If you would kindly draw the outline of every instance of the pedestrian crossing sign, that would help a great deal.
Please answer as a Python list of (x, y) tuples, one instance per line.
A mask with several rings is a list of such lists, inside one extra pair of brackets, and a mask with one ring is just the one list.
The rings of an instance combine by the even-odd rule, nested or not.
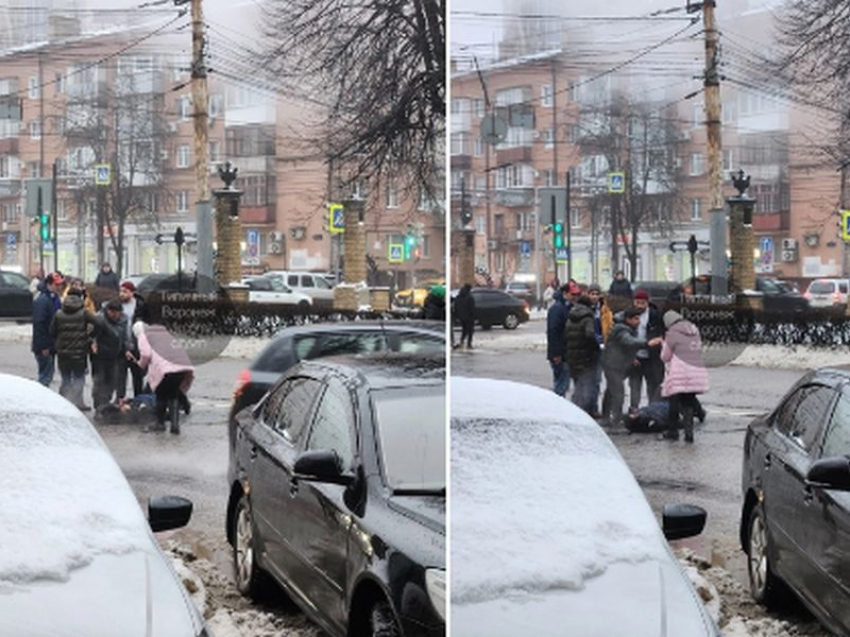
[(388, 263), (404, 263), (404, 244), (388, 244)]
[(842, 219), (841, 230), (842, 239), (846, 242), (850, 242), (850, 210), (841, 210)]
[(625, 174), (622, 172), (611, 172), (609, 175), (609, 192), (613, 194), (621, 194), (625, 192)]
[(344, 233), (345, 229), (344, 212), (344, 206), (341, 204), (334, 204), (329, 204), (329, 220), (328, 229), (331, 234), (337, 234)]
[(111, 183), (111, 168), (110, 164), (104, 164), (97, 164), (94, 166), (95, 172), (95, 186), (109, 186)]

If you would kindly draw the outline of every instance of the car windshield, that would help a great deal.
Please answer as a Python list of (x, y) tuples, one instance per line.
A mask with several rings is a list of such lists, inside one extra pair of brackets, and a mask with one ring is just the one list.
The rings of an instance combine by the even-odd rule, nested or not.
[(827, 281), (816, 281), (811, 284), (809, 291), (813, 294), (829, 294), (833, 293), (834, 289), (834, 283)]
[(313, 279), (317, 288), (324, 289), (332, 289), (332, 287), (324, 277), (320, 276), (314, 276)]
[(436, 494), (445, 492), (445, 384), (380, 390), (372, 393), (378, 435), (380, 444), (381, 463), (385, 481), (395, 494)]

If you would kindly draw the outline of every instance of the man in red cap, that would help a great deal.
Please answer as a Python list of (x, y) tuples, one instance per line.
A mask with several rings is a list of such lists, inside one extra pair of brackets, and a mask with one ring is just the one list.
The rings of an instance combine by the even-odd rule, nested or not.
[(127, 320), (127, 328), (126, 340), (128, 348), (125, 357), (124, 371), (119, 374), (117, 394), (117, 398), (124, 398), (126, 394), (126, 377), (127, 371), (131, 372), (133, 387), (134, 397), (142, 394), (144, 372), (135, 362), (139, 356), (138, 346), (132, 331), (133, 324), (138, 321), (149, 323), (148, 314), (144, 299), (137, 293), (135, 285), (130, 281), (124, 281), (120, 284), (119, 293), (119, 299), (122, 305), (122, 311)]
[[(636, 410), (640, 407), (642, 387), (645, 379), (648, 402), (655, 402), (661, 399), (660, 389), (664, 378), (664, 365), (660, 357), (661, 349), (660, 344), (653, 347), (643, 347), (637, 351), (635, 360), (629, 374), (630, 396), (630, 409)], [(637, 327), (637, 335), (640, 340), (649, 341), (663, 336), (665, 332), (662, 315), (656, 306), (650, 302), (648, 292), (644, 289), (638, 289), (634, 296), (634, 307), (641, 311), (639, 323)]]
[(50, 332), (50, 328), (54, 315), (61, 307), (61, 301), (58, 295), (58, 291), (64, 282), (60, 273), (52, 272), (46, 276), (42, 282), (38, 284), (39, 296), (33, 303), (33, 326), (31, 350), (35, 357), (38, 368), (38, 382), (47, 387), (51, 384), (55, 371), (55, 356), (56, 352), (55, 341)]

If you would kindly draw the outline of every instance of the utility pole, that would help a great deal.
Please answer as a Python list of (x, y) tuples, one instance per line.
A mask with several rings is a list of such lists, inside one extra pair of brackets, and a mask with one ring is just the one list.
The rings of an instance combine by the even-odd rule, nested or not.
[[(190, 0), (192, 21), (192, 48), (191, 79), (193, 106), (195, 163), (197, 195), (195, 211), (196, 215), (197, 247), (198, 252), (197, 271), (203, 281), (210, 281), (214, 278), (213, 263), (213, 221), (209, 183), (208, 128), (208, 103), (207, 70), (205, 62), (205, 45), (202, 0)], [(186, 0), (175, 0), (175, 4), (182, 4)]]
[(723, 178), (722, 171), (723, 161), (721, 137), (722, 118), (721, 113), (718, 34), (715, 19), (716, 0), (704, 0), (702, 4), (705, 38), (705, 73), (704, 82), (708, 151), (709, 184), (711, 224), (710, 229), (712, 279), (712, 295), (724, 295), (728, 293), (728, 278), (726, 262), (726, 245), (727, 223), (723, 195)]
[[(491, 237), (492, 236), (491, 203), (491, 144), (485, 141), (485, 186), (486, 242), (486, 264), (488, 275), (492, 278), (493, 273), (492, 262)], [(473, 56), (478, 77), (482, 88), (485, 104), (485, 119), (493, 118), (494, 114), (486, 84), (478, 63), (477, 57)]]

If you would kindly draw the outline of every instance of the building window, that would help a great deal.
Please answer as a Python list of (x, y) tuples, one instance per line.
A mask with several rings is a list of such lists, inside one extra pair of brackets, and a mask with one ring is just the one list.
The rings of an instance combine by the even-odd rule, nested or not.
[(41, 178), (41, 167), (40, 162), (36, 161), (32, 161), (34, 162), (29, 162), (29, 170), (31, 178)]
[(57, 218), (60, 220), (67, 220), (67, 200), (63, 199), (58, 199), (56, 203), (57, 207)]
[(701, 210), (701, 199), (692, 199), (691, 204), (691, 221), (698, 221), (702, 219)]
[(210, 141), (209, 144), (209, 162), (216, 163), (221, 161), (220, 152), (220, 141)]
[(476, 118), (481, 118), (485, 117), (485, 107), (486, 107), (484, 99), (474, 99), (474, 114)]
[(579, 126), (572, 124), (568, 126), (567, 134), (567, 138), (568, 142), (574, 144), (578, 142), (579, 138)]
[(188, 168), (190, 164), (190, 149), (189, 145), (180, 145), (177, 150), (176, 158), (176, 162), (177, 168)]
[(552, 85), (543, 85), (541, 88), (541, 106), (546, 107), (552, 107), (554, 104), (554, 96), (552, 88)]
[(690, 159), (690, 176), (696, 176), (704, 174), (704, 158), (703, 154), (699, 153), (692, 153)]
[(469, 155), (469, 134), (461, 132), (462, 133), (451, 133), (451, 155)]
[(177, 213), (184, 213), (188, 212), (188, 191), (179, 191), (177, 194)]
[(398, 189), (394, 181), (390, 180), (386, 186), (386, 204), (387, 208), (397, 208), (399, 204), (398, 201)]
[(693, 119), (692, 124), (693, 128), (698, 128), (702, 126), (705, 122), (704, 109), (704, 103), (698, 103), (693, 105)]
[(581, 218), (580, 209), (576, 207), (572, 207), (570, 211), (570, 215), (571, 225), (574, 228), (580, 228), (582, 224), (581, 223)]
[(475, 215), (475, 227), (477, 235), (484, 235), (486, 231), (486, 219), (484, 215)]
[(495, 253), (495, 267), (497, 271), (504, 271), (505, 267), (505, 255), (503, 251), (499, 251)]
[(179, 115), (181, 120), (186, 121), (191, 118), (191, 97), (185, 96), (178, 99), (178, 109)]
[(208, 114), (210, 118), (215, 118), (221, 116), (221, 104), (222, 102), (221, 95), (217, 94), (212, 94), (209, 99)]
[(544, 170), (543, 172), (545, 187), (551, 187), (556, 185), (555, 176), (554, 170)]
[(157, 191), (149, 191), (147, 199), (147, 210), (152, 213), (158, 212), (159, 208), (159, 197)]
[(29, 134), (31, 139), (36, 140), (41, 139), (41, 126), (39, 121), (34, 120), (29, 123)]
[(554, 131), (552, 128), (548, 128), (543, 131), (543, 137), (546, 148), (552, 148), (554, 145)]
[(474, 153), (476, 157), (480, 157), (484, 155), (484, 143), (482, 137), (476, 137), (474, 143)]
[(7, 178), (11, 177), (11, 160), (9, 156), (0, 156), (0, 178)]
[(420, 258), (430, 258), (430, 239), (429, 235), (422, 235), (421, 240), (419, 244), (420, 250)]
[(724, 149), (723, 152), (723, 171), (733, 171), (733, 153), (732, 149)]
[(57, 94), (64, 94), (66, 85), (66, 77), (64, 73), (57, 72), (55, 75), (55, 85)]
[(31, 99), (38, 99), (40, 96), (40, 88), (39, 83), (37, 77), (32, 76), (28, 78), (28, 97)]

